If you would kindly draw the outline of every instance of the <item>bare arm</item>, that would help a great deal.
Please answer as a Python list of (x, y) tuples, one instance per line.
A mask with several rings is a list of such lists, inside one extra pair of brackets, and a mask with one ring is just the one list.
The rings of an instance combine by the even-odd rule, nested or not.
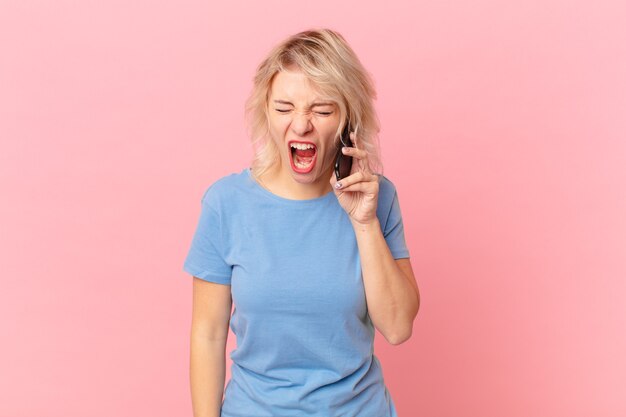
[(193, 277), (193, 306), (190, 345), (190, 379), (193, 413), (194, 417), (220, 417), (224, 390), (225, 374), (225, 353), (232, 302), (230, 285), (218, 284)]
[(358, 225), (353, 222), (361, 259), (362, 271), (369, 314), (375, 327), (381, 332), (388, 342), (395, 345), (402, 343), (411, 337), (413, 323), (419, 309), (420, 301), (420, 295), (413, 273), (409, 258), (394, 259), (383, 235), (378, 218), (369, 225)]

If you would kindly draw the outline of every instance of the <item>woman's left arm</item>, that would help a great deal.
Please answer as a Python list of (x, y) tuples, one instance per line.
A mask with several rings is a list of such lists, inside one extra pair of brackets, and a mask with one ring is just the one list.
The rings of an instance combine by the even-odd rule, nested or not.
[(418, 312), (420, 303), (420, 296), (409, 258), (394, 259), (384, 238), (378, 219), (375, 219), (371, 224), (353, 224), (358, 245), (361, 263), (368, 310), (373, 323), (389, 343), (396, 345), (402, 343), (410, 338), (412, 333), (413, 322)]
[(337, 183), (334, 172), (330, 181), (339, 202), (349, 216), (355, 231), (360, 257), (368, 310), (373, 323), (389, 343), (396, 345), (408, 340), (412, 333), (412, 326), (420, 306), (420, 296), (409, 258), (395, 260), (392, 255), (385, 239), (376, 213), (379, 188), (379, 177), (370, 171), (366, 150), (358, 148), (357, 137), (351, 132), (351, 138), (356, 147), (345, 147), (343, 152), (354, 158), (350, 175)]

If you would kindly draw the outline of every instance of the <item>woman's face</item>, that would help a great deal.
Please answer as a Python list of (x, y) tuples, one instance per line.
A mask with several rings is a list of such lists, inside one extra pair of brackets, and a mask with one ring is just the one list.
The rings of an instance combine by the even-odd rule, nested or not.
[[(334, 143), (334, 138), (340, 122), (340, 111), (336, 103), (324, 97), (311, 81), (300, 70), (293, 70), (286, 72), (278, 72), (275, 76), (272, 83), (268, 105), (270, 128), (271, 135), (279, 150), (281, 161), (281, 175), (290, 176), (296, 181), (300, 183), (318, 184), (322, 181), (328, 182), (332, 173), (336, 149)], [(310, 149), (296, 149), (293, 145), (302, 148)]]

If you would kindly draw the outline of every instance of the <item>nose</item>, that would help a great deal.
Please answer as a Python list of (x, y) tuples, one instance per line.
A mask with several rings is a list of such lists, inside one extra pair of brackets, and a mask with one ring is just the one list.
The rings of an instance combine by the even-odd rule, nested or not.
[(293, 117), (291, 123), (291, 128), (293, 132), (300, 136), (303, 136), (311, 130), (312, 130), (313, 126), (311, 122), (311, 116), (310, 112), (295, 112), (294, 110)]

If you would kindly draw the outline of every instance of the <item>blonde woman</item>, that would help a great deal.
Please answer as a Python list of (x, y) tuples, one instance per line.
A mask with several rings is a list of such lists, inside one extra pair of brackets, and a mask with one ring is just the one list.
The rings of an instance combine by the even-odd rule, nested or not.
[[(374, 327), (393, 345), (408, 340), (421, 302), (405, 241), (398, 196), (393, 183), (382, 174), (377, 139), (379, 129), (373, 102), (376, 96), (372, 80), (344, 38), (334, 30), (322, 29), (297, 33), (276, 46), (258, 67), (246, 111), (255, 156), (251, 166), (216, 180), (202, 195), (200, 217), (183, 269), (193, 276), (193, 302), (190, 373), (194, 417), (269, 417), (322, 416), (397, 417), (396, 408), (383, 379), (381, 364), (373, 353)], [(225, 349), (229, 325), (237, 339), (237, 348), (231, 352), (231, 378), (225, 388)], [(334, 166), (338, 153), (352, 162), (346, 177), (337, 182)], [(351, 127), (350, 142), (342, 134), (346, 125)]]

